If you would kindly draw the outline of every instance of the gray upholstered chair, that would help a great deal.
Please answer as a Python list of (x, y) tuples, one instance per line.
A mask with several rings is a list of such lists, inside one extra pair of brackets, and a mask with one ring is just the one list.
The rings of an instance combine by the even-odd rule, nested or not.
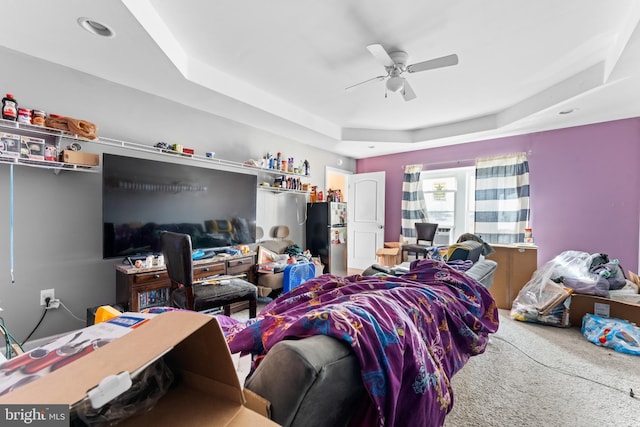
[[(282, 225), (271, 227), (270, 234), (271, 239), (259, 241), (257, 246), (261, 246), (266, 249), (277, 254), (283, 254), (286, 248), (294, 244), (294, 241), (288, 239), (289, 233), (290, 231), (288, 226)], [(275, 295), (283, 290), (283, 271), (271, 274), (258, 274), (257, 279), (257, 284), (262, 287), (271, 289)]]

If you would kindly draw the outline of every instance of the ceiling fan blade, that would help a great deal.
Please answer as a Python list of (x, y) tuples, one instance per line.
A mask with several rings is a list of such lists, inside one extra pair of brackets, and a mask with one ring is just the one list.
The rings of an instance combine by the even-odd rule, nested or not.
[(386, 67), (392, 67), (396, 64), (394, 62), (382, 45), (378, 44), (372, 44), (367, 46), (367, 48), (372, 55), (376, 58), (376, 60)]
[(418, 72), (433, 69), (450, 66), (458, 64), (458, 56), (454, 54), (449, 55), (433, 59), (406, 66), (406, 70), (410, 73)]
[(404, 79), (404, 83), (403, 88), (401, 92), (403, 97), (405, 101), (409, 101), (416, 98), (416, 95), (409, 83), (407, 79)]
[(378, 76), (373, 78), (372, 78), (356, 84), (350, 86), (346, 88), (345, 87), (345, 91), (351, 91), (360, 86), (373, 81), (379, 81), (383, 80), (388, 76)]

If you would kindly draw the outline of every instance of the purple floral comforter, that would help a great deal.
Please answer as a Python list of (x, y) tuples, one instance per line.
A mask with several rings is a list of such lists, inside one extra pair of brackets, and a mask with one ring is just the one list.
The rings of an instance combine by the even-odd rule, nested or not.
[(339, 277), (327, 274), (308, 281), (275, 299), (255, 318), (243, 323), (229, 324), (221, 323), (231, 351), (263, 355), (279, 341), (294, 337), (301, 338), (319, 334), (329, 335), (350, 344), (360, 363), (362, 379), (371, 399), (370, 403), (358, 425), (410, 426), (440, 426), (454, 403), (450, 379), (465, 364), (469, 357), (483, 352), (488, 342), (488, 334), (498, 330), (498, 312), (493, 298), (481, 284), (441, 262), (430, 260), (418, 260), (412, 264), (410, 272), (400, 277), (357, 276)]

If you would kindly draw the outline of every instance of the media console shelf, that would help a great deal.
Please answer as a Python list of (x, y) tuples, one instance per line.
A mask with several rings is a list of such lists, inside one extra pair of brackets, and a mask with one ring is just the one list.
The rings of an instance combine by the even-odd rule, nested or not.
[[(157, 306), (170, 306), (169, 291), (171, 284), (165, 266), (156, 266), (149, 268), (136, 268), (130, 265), (116, 264), (116, 303), (123, 306), (126, 310), (136, 312), (146, 308)], [(227, 256), (219, 256), (202, 260), (193, 261), (193, 271), (194, 279), (201, 279), (216, 275), (231, 275), (246, 274), (248, 282), (255, 282), (254, 275), (256, 254), (252, 252), (246, 254)]]

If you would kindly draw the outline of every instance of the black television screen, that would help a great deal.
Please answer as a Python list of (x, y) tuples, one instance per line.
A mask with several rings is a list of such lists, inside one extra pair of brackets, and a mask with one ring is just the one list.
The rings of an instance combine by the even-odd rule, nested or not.
[(115, 155), (104, 153), (103, 158), (103, 258), (109, 258), (155, 254), (160, 253), (159, 234), (164, 230), (190, 234), (194, 249), (218, 249), (255, 242), (256, 200), (257, 177), (253, 175), (208, 168)]

